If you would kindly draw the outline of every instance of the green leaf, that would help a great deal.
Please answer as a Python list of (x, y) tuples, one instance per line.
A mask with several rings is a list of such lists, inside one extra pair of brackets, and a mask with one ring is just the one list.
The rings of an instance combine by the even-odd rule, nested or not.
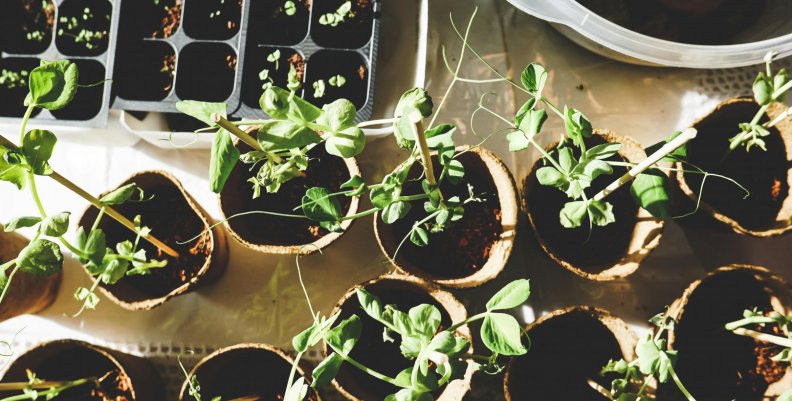
[(32, 227), (41, 222), (41, 218), (32, 216), (26, 216), (13, 219), (4, 225), (4, 232), (12, 232), (18, 229)]
[(545, 68), (539, 64), (535, 63), (530, 63), (523, 71), (521, 75), (521, 81), (524, 87), (528, 90), (536, 93), (536, 97), (540, 97), (547, 80), (548, 74)]
[(58, 245), (46, 239), (37, 239), (32, 241), (21, 251), (17, 257), (17, 265), (21, 271), (37, 276), (48, 276), (57, 273), (62, 269), (63, 261), (63, 256)]
[(579, 111), (573, 108), (569, 108), (565, 107), (564, 112), (565, 129), (568, 137), (579, 147), (583, 146), (584, 138), (592, 137), (592, 126), (588, 119)]
[(508, 284), (499, 291), (487, 302), (486, 307), (487, 311), (504, 310), (514, 308), (521, 305), (526, 302), (530, 295), (530, 283), (528, 279), (518, 279)]
[(344, 158), (350, 158), (356, 156), (362, 152), (366, 143), (365, 135), (361, 129), (356, 127), (350, 127), (338, 132), (334, 132), (326, 139), (325, 144), (326, 150), (329, 154)]
[(583, 220), (587, 214), (587, 201), (573, 201), (566, 203), (560, 212), (560, 221), (563, 227), (568, 228), (576, 228), (581, 226)]
[(283, 401), (300, 401), (304, 400), (307, 394), (308, 390), (308, 386), (304, 382), (304, 377), (299, 377), (296, 381), (289, 386), (288, 391), (284, 395)]
[(408, 116), (414, 122), (422, 118), (428, 117), (432, 114), (433, 106), (432, 98), (425, 89), (416, 87), (407, 91), (402, 95), (395, 108), (394, 115), (396, 117)]
[(509, 146), (509, 151), (514, 152), (520, 151), (525, 149), (529, 147), (531, 143), (526, 133), (520, 130), (516, 130), (507, 134), (506, 136)]
[(601, 160), (595, 159), (586, 162), (583, 166), (583, 176), (587, 177), (587, 182), (593, 182), (598, 176), (603, 174), (607, 175), (612, 173), (613, 169), (610, 164)]
[(95, 264), (101, 266), (107, 249), (106, 246), (106, 238), (102, 229), (95, 229), (90, 232), (86, 241), (84, 251), (89, 256), (89, 260)]
[(187, 100), (176, 102), (176, 109), (184, 114), (188, 115), (198, 120), (211, 127), (217, 125), (212, 119), (212, 115), (216, 113), (225, 118), (227, 117), (227, 103), (206, 102)]
[(502, 313), (489, 313), (484, 319), (480, 332), (481, 338), (487, 348), (496, 353), (509, 356), (522, 355), (528, 352), (526, 349), (521, 342), (522, 330), (519, 324), (513, 316)]
[(35, 129), (27, 132), (24, 136), (22, 142), (21, 150), (25, 157), (27, 162), (32, 168), (34, 174), (41, 175), (50, 175), (52, 170), (48, 162), (52, 155), (54, 147), (57, 141), (57, 137), (52, 132), (45, 130), (39, 130)]
[(528, 135), (528, 138), (532, 138), (540, 132), (542, 127), (548, 116), (546, 111), (542, 109), (538, 110), (530, 110), (518, 127), (522, 131)]
[(541, 185), (557, 187), (564, 187), (569, 184), (565, 176), (554, 167), (550, 166), (545, 166), (547, 167), (542, 167), (537, 170), (536, 175), (537, 179)]
[(382, 220), (387, 224), (393, 224), (398, 220), (403, 218), (407, 216), (412, 207), (410, 203), (402, 201), (397, 201), (388, 204), (382, 211)]
[(423, 133), (427, 140), (427, 144), (430, 149), (438, 152), (438, 158), (442, 163), (446, 163), (453, 158), (455, 151), (455, 146), (453, 136), (456, 130), (456, 126), (449, 124), (441, 124)]
[[(687, 144), (679, 147), (670, 153), (665, 157), (660, 160), (663, 162), (673, 162), (684, 159), (687, 155)], [(675, 138), (683, 132), (681, 131), (675, 131), (665, 140), (650, 146), (646, 150), (646, 154), (650, 155), (656, 152), (666, 144)]]
[(572, 149), (568, 147), (563, 147), (558, 150), (558, 161), (561, 168), (561, 172), (569, 175), (577, 164), (576, 158), (575, 160)]
[(529, 111), (534, 109), (537, 102), (537, 98), (529, 98), (520, 108), (515, 115), (515, 126), (518, 127), (520, 126), (522, 121)]
[(323, 387), (331, 382), (335, 377), (344, 361), (342, 357), (337, 353), (333, 352), (326, 358), (313, 370), (312, 375), (313, 380), (311, 386), (315, 388)]
[(383, 307), (382, 303), (380, 299), (363, 288), (359, 288), (356, 290), (356, 294), (361, 307), (368, 315), (374, 319), (378, 320), (382, 320)]
[(27, 181), (27, 173), (28, 171), (23, 164), (17, 162), (16, 157), (22, 158), (18, 153), (10, 151), (10, 150), (4, 147), (0, 146), (0, 180), (12, 183), (19, 189), (23, 189)]
[(126, 202), (132, 197), (136, 190), (141, 190), (135, 183), (130, 183), (114, 190), (100, 198), (101, 202), (106, 205), (115, 205), (122, 204)]
[(351, 317), (341, 322), (335, 327), (327, 332), (325, 336), (325, 341), (335, 350), (344, 354), (349, 354), (352, 350), (360, 337), (362, 330), (362, 323), (357, 315), (352, 315)]
[(385, 397), (384, 401), (434, 401), (434, 397), (428, 392), (421, 392), (411, 388), (406, 388), (398, 391), (397, 393), (389, 395)]
[(754, 98), (757, 104), (761, 106), (767, 105), (772, 102), (772, 98), (773, 86), (768, 77), (766, 77), (764, 73), (759, 73), (754, 82), (752, 87)]
[(51, 110), (57, 110), (63, 108), (72, 101), (76, 92), (78, 84), (78, 67), (70, 61), (66, 60), (52, 61), (41, 60), (40, 66), (35, 68), (30, 72), (28, 80), (30, 91), (25, 100), (25, 106), (33, 105)]
[(341, 205), (335, 197), (329, 196), (330, 195), (327, 189), (320, 187), (313, 187), (308, 189), (302, 199), (301, 207), (305, 216), (314, 221), (321, 222), (336, 222), (340, 220), (341, 216)]
[(421, 334), (427, 338), (432, 338), (437, 331), (441, 323), (442, 316), (437, 307), (429, 304), (421, 304), (410, 309), (408, 313), (414, 331)]
[(368, 190), (368, 186), (360, 175), (354, 175), (347, 181), (340, 186), (340, 188), (345, 189), (355, 189), (346, 196), (360, 196)]
[[(664, 345), (664, 340), (660, 340), (661, 344), (657, 344), (654, 340), (652, 334), (647, 334), (639, 340), (635, 350), (638, 358), (640, 371), (645, 375), (653, 375), (659, 373), (661, 362), (660, 353), (664, 350), (658, 345)], [(661, 380), (661, 382), (665, 382), (667, 380)]]
[(271, 117), (275, 119), (286, 119), (289, 108), (288, 99), (290, 95), (290, 92), (276, 87), (270, 87), (264, 91), (259, 101), (260, 108)]
[(215, 135), (211, 150), (209, 179), (211, 190), (216, 193), (221, 192), (231, 172), (239, 159), (240, 151), (234, 146), (231, 134), (227, 131), (221, 128)]
[(39, 230), (43, 234), (52, 237), (59, 237), (64, 235), (68, 230), (70, 214), (69, 212), (62, 212), (57, 214), (53, 215), (42, 221)]
[(319, 143), (321, 138), (316, 132), (306, 126), (301, 122), (295, 122), (287, 120), (271, 120), (262, 124), (256, 135), (257, 142), (261, 145), (262, 149), (269, 151), (289, 150), (296, 148), (302, 148), (312, 144)]
[(623, 144), (616, 142), (607, 142), (609, 143), (600, 144), (590, 148), (586, 151), (585, 158), (589, 160), (597, 159), (602, 160), (609, 158), (612, 156), (616, 155), (621, 148)]
[(355, 126), (354, 121), (356, 114), (356, 109), (353, 103), (346, 99), (339, 99), (324, 106), (320, 115), (316, 121), (319, 124), (330, 127), (332, 132), (336, 132)]
[(463, 164), (459, 160), (453, 159), (446, 164), (445, 168), (449, 182), (455, 185), (460, 183), (463, 179), (465, 174), (465, 170)]
[(594, 225), (603, 226), (615, 222), (615, 217), (613, 213), (613, 206), (608, 202), (603, 201), (589, 200), (588, 205), (588, 214)]
[(428, 232), (424, 228), (419, 226), (415, 226), (410, 233), (410, 237), (409, 238), (412, 243), (418, 246), (427, 246), (429, 242), (429, 237)]
[(79, 301), (84, 302), (85, 308), (93, 310), (97, 307), (96, 306), (100, 301), (99, 297), (94, 293), (88, 289), (83, 287), (79, 287), (75, 292), (74, 297)]
[(108, 261), (102, 273), (99, 278), (103, 283), (110, 285), (115, 284), (125, 276), (130, 265), (129, 261), (116, 259), (113, 259)]
[(409, 388), (413, 385), (411, 380), (413, 368), (412, 366), (401, 371), (395, 378), (396, 385), (405, 388)]
[(651, 168), (638, 175), (633, 181), (631, 185), (630, 191), (633, 197), (640, 206), (657, 218), (664, 219), (671, 217), (671, 211), (670, 184), (667, 175), (655, 168)]

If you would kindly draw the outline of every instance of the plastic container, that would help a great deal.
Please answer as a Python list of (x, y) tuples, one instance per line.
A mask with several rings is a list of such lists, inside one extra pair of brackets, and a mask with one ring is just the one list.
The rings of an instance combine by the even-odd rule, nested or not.
[(765, 55), (770, 51), (777, 51), (780, 57), (792, 55), (792, 8), (788, 0), (768, 0), (766, 9), (753, 29), (747, 29), (738, 38), (743, 44), (721, 45), (696, 45), (679, 43), (655, 38), (638, 33), (618, 25), (592, 12), (573, 0), (507, 0), (514, 6), (527, 13), (550, 22), (564, 35), (577, 44), (591, 51), (618, 61), (641, 65), (698, 68), (726, 68), (757, 64), (762, 62)]

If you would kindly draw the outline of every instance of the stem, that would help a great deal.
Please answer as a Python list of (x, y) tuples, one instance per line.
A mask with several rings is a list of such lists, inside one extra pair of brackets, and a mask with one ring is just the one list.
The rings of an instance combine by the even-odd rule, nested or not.
[(791, 115), (792, 115), (792, 107), (790, 107), (776, 117), (771, 121), (763, 125), (767, 128), (771, 128)]
[(373, 208), (362, 212), (341, 218), (340, 221), (351, 220), (371, 215), (377, 212), (380, 209)]
[[(260, 144), (251, 136), (236, 125), (217, 113), (213, 113), (211, 116), (212, 121), (238, 138), (257, 151), (264, 151)], [(276, 163), (280, 163), (281, 159), (278, 155), (271, 155)]]
[(26, 131), (27, 124), (31, 116), (33, 111), (35, 108), (33, 104), (29, 105), (24, 115), (21, 126), (20, 133), (20, 143), (22, 143), (25, 135)]
[(668, 365), (669, 373), (671, 374), (672, 378), (679, 389), (687, 399), (689, 401), (696, 401), (695, 399), (684, 386), (674, 369), (672, 363), (668, 357), (664, 352), (660, 352), (661, 358), (665, 359), (665, 360)]
[(453, 325), (444, 331), (452, 332), (456, 331), (458, 328), (468, 324), (472, 322), (480, 320), (486, 317), (489, 313), (490, 312), (484, 312), (473, 316), (463, 321)]
[(327, 344), (345, 361), (349, 363), (360, 370), (376, 378), (396, 386), (401, 387), (396, 381), (395, 379), (380, 373), (365, 366), (360, 363), (354, 359), (345, 354), (341, 352), (331, 344)]
[[(86, 379), (81, 379), (69, 382), (44, 382), (35, 384), (23, 383), (6, 383), (6, 385), (15, 385), (16, 387), (7, 390), (22, 390), (26, 388), (41, 389), (48, 389), (45, 391), (39, 391), (37, 396), (44, 398), (51, 394), (57, 394), (68, 389), (92, 382), (97, 383), (97, 378), (88, 378)], [(0, 401), (17, 401), (33, 399), (29, 394), (21, 394), (1, 399)], [(1, 388), (0, 391), (8, 391)], [(24, 385), (20, 388), (18, 385)]]
[[(19, 265), (15, 266), (11, 273), (8, 277), (7, 279), (4, 287), (2, 293), (0, 293), (0, 305), (9, 291), (12, 281), (15, 275), (19, 269)], [(14, 260), (10, 262), (16, 262), (16, 259), (14, 259)]]
[(792, 89), (792, 81), (789, 81), (784, 85), (780, 88), (772, 93), (771, 98), (775, 99), (779, 98), (782, 94), (791, 89)]
[(304, 353), (305, 352), (299, 352), (296, 356), (292, 365), (287, 383), (287, 386), (284, 395), (289, 393), (290, 388), (292, 387), (298, 364)]
[(419, 146), (419, 149), (425, 172), (428, 183), (433, 188), (437, 186), (437, 184), (434, 173), (431, 155), (426, 138), (424, 134), (423, 121), (417, 121), (411, 127), (414, 135)]
[(398, 199), (400, 201), (405, 201), (409, 202), (411, 201), (427, 199), (429, 196), (426, 194), (419, 194), (415, 195), (399, 196)]
[(615, 401), (615, 400), (608, 390), (595, 381), (591, 379), (587, 379), (587, 382), (590, 387), (596, 391), (610, 400)]
[(667, 143), (660, 149), (648, 157), (605, 188), (594, 196), (592, 199), (596, 201), (600, 201), (626, 183), (630, 181), (635, 177), (659, 161), (663, 158), (695, 137), (697, 132), (694, 128), (689, 128), (672, 140)]
[(769, 317), (765, 316), (752, 316), (728, 323), (725, 326), (726, 330), (733, 331), (738, 328), (748, 325), (753, 324), (760, 324), (775, 323), (775, 320)]
[(758, 124), (758, 123), (761, 118), (765, 113), (769, 107), (769, 104), (760, 107), (756, 114), (750, 123), (750, 125), (754, 125)]
[(787, 348), (792, 348), (792, 339), (777, 336), (765, 333), (758, 332), (753, 330), (742, 328), (737, 328), (732, 330), (735, 334), (739, 335), (753, 338), (757, 340), (781, 346)]
[(360, 128), (377, 125), (380, 125), (391, 124), (399, 120), (396, 118), (388, 118), (386, 119), (382, 119), (366, 121), (362, 122), (357, 125), (359, 129)]
[[(38, 192), (36, 184), (35, 175), (29, 172), (28, 180), (30, 185), (30, 189), (36, 205), (43, 220), (47, 218), (47, 214), (44, 208)], [(87, 259), (87, 255), (83, 252), (75, 247), (70, 243), (62, 236), (58, 237), (59, 241), (73, 254), (83, 259)]]

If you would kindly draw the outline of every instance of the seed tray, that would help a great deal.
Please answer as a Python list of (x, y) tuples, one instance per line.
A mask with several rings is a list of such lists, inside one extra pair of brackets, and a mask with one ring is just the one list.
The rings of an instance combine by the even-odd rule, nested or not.
[[(319, 24), (322, 15), (335, 11), (346, 0), (307, 0), (294, 1), (297, 10), (290, 16), (283, 15), (282, 0), (263, 0), (252, 4), (248, 27), (246, 64), (243, 66), (241, 104), (232, 117), (251, 119), (266, 117), (259, 107), (258, 102), (263, 90), (262, 70), (267, 70), (268, 76), (278, 86), (285, 87), (290, 66), (294, 65), (303, 84), (302, 97), (320, 106), (340, 98), (346, 98), (352, 101), (358, 109), (357, 120), (369, 119), (372, 113), (376, 63), (379, 34), (379, 18), (382, 4), (380, 0), (352, 0), (352, 10), (357, 15), (340, 23), (335, 27)], [(325, 84), (324, 96), (315, 97), (314, 83), (321, 81)], [(267, 58), (277, 51), (281, 54), (277, 63)], [(338, 86), (338, 79), (330, 80), (337, 75), (343, 77), (345, 83)]]
[[(27, 75), (43, 60), (70, 59), (78, 65), (80, 87), (73, 102), (64, 108), (56, 111), (35, 109), (32, 121), (39, 124), (91, 127), (102, 127), (107, 123), (111, 92), (111, 85), (105, 83), (112, 75), (120, 9), (118, 0), (6, 0), (0, 20), (0, 96), (0, 122), (15, 123), (23, 116), (26, 108), (23, 103), (27, 92)], [(102, 33), (99, 37), (87, 42), (89, 32)]]

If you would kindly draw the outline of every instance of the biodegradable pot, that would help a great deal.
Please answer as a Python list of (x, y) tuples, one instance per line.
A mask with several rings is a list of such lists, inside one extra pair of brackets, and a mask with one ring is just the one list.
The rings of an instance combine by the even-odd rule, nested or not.
[[(742, 318), (744, 310), (756, 307), (765, 312), (776, 311), (786, 315), (792, 314), (792, 294), (789, 284), (763, 268), (746, 265), (732, 265), (718, 269), (690, 285), (681, 297), (672, 304), (667, 313), (677, 321), (669, 336), (669, 346), (678, 352), (676, 370), (685, 386), (697, 400), (724, 400), (757, 401), (774, 398), (785, 390), (792, 388), (792, 370), (789, 365), (769, 361), (769, 356), (780, 350), (752, 339), (734, 334), (724, 328), (725, 324)], [(660, 387), (658, 399), (684, 399), (672, 383)]]
[[(385, 275), (378, 278), (361, 284), (349, 290), (337, 304), (332, 314), (340, 313), (339, 322), (355, 314), (361, 319), (363, 326), (362, 334), (350, 356), (367, 366), (390, 377), (394, 377), (405, 368), (412, 366), (412, 361), (405, 359), (396, 343), (387, 343), (383, 341), (381, 324), (368, 316), (361, 308), (355, 292), (357, 288), (364, 288), (381, 299), (384, 304), (393, 304), (405, 312), (411, 308), (421, 304), (433, 304), (441, 311), (442, 319), (441, 328), (446, 328), (467, 318), (467, 313), (464, 307), (452, 294), (418, 278), (399, 275)], [(396, 393), (399, 388), (379, 380), (348, 364), (343, 364), (332, 384), (343, 396), (352, 401), (373, 400), (381, 400), (390, 394)], [(452, 381), (433, 395), (437, 401), (461, 400), (470, 388), (470, 383), (475, 368), (470, 363), (463, 379)], [(470, 340), (470, 333), (468, 327), (462, 327), (457, 331)], [(328, 349), (325, 344), (324, 354), (328, 355)]]
[(91, 377), (104, 378), (99, 389), (86, 385), (63, 391), (56, 399), (64, 401), (136, 401), (165, 400), (165, 393), (163, 383), (152, 364), (147, 359), (75, 340), (58, 340), (41, 344), (19, 356), (11, 363), (3, 377), (1, 382), (28, 382), (26, 370), (34, 371), (38, 378), (51, 381), (74, 380)]
[[(765, 138), (767, 150), (753, 149), (748, 153), (742, 148), (736, 149), (724, 158), (728, 151), (729, 144), (728, 140), (739, 132), (738, 123), (750, 121), (760, 108), (751, 98), (732, 98), (721, 103), (709, 114), (692, 124), (698, 131), (697, 137), (687, 144), (688, 160), (705, 171), (724, 175), (735, 180), (748, 189), (751, 194), (746, 199), (744, 192), (732, 183), (716, 178), (706, 180), (700, 207), (707, 215), (728, 226), (735, 232), (760, 237), (767, 237), (782, 234), (792, 229), (792, 197), (789, 192), (792, 187), (792, 173), (789, 168), (792, 157), (792, 121), (785, 119), (769, 130), (771, 134)], [(693, 203), (698, 200), (703, 175), (678, 171), (675, 176), (682, 191)], [(765, 122), (784, 112), (785, 106), (774, 103), (759, 122)]]
[[(497, 156), (482, 147), (457, 147), (456, 152), (464, 152), (457, 158), (465, 167), (465, 179), (455, 186), (446, 181), (440, 186), (446, 197), (458, 196), (462, 199), (469, 197), (467, 182), (472, 185), (476, 194), (483, 194), (484, 202), (466, 204), (464, 218), (452, 223), (445, 232), (430, 234), (428, 246), (419, 247), (407, 241), (396, 254), (399, 244), (411, 229), (413, 223), (425, 217), (423, 201), (413, 201), (411, 210), (406, 217), (390, 225), (383, 222), (378, 211), (375, 215), (374, 222), (375, 235), (382, 251), (399, 271), (420, 277), (448, 287), (459, 288), (475, 287), (494, 279), (504, 268), (511, 254), (517, 230), (518, 211), (515, 182), (508, 169)], [(421, 193), (420, 181), (414, 180), (423, 172), (421, 164), (417, 163), (411, 168), (405, 193)], [(442, 167), (433, 154), (433, 165), (438, 178)]]
[[(180, 256), (178, 260), (166, 255), (147, 241), (140, 239), (140, 248), (145, 249), (148, 257), (157, 260), (165, 259), (169, 262), (165, 267), (151, 270), (151, 274), (136, 276), (126, 276), (114, 285), (99, 284), (102, 293), (117, 304), (128, 310), (148, 310), (160, 305), (173, 297), (187, 293), (218, 279), (225, 270), (228, 260), (228, 248), (225, 233), (220, 226), (216, 226), (202, 235), (200, 239), (184, 244), (177, 244), (200, 234), (210, 226), (211, 222), (207, 214), (184, 189), (176, 178), (164, 171), (144, 171), (133, 175), (118, 187), (134, 182), (145, 192), (145, 196), (152, 199), (142, 202), (129, 202), (113, 207), (129, 219), (141, 214), (143, 225), (152, 229), (152, 234), (178, 252)], [(99, 226), (106, 234), (108, 247), (128, 239), (134, 241), (135, 234), (108, 216), (104, 216)], [(79, 220), (79, 225), (89, 230), (98, 214), (98, 209), (90, 206)], [(97, 279), (91, 275), (91, 280)]]
[[(346, 220), (341, 223), (342, 233), (330, 233), (320, 228), (319, 224), (309, 220), (258, 214), (249, 215), (225, 220), (242, 212), (263, 211), (295, 214), (294, 208), (299, 206), (307, 188), (317, 186), (326, 187), (330, 193), (341, 191), (340, 185), (353, 176), (361, 174), (357, 162), (354, 158), (344, 159), (327, 154), (324, 146), (318, 145), (307, 153), (312, 160), (303, 176), (295, 178), (282, 185), (277, 193), (269, 194), (263, 188), (259, 198), (253, 200), (251, 184), (246, 181), (257, 173), (258, 169), (250, 170), (249, 166), (240, 163), (236, 164), (218, 198), (226, 229), (230, 232), (231, 236), (248, 248), (259, 252), (277, 254), (312, 254), (330, 245), (348, 230), (354, 220)], [(354, 215), (358, 211), (359, 197), (343, 197), (339, 199), (346, 216)], [(247, 144), (236, 141), (236, 146), (243, 154), (252, 150)]]
[[(582, 277), (597, 281), (607, 281), (628, 276), (637, 270), (641, 262), (658, 244), (662, 235), (663, 221), (655, 218), (647, 211), (639, 207), (632, 198), (629, 185), (624, 185), (604, 199), (612, 204), (616, 221), (604, 227), (594, 227), (591, 233), (587, 225), (572, 229), (564, 228), (559, 222), (559, 213), (569, 198), (558, 188), (540, 185), (535, 172), (544, 165), (539, 159), (523, 183), (522, 208), (527, 215), (535, 236), (544, 252), (553, 260), (566, 269)], [(594, 130), (595, 135), (586, 141), (588, 147), (607, 142), (618, 142), (622, 144), (620, 152), (609, 160), (637, 163), (646, 158), (646, 154), (640, 145), (631, 138), (619, 136), (612, 132), (603, 130)], [(626, 167), (614, 167), (614, 173), (596, 178), (588, 190), (592, 194), (598, 192), (627, 171)], [(557, 143), (547, 148), (548, 153), (556, 147)]]
[[(293, 359), (281, 350), (267, 344), (245, 343), (223, 348), (202, 359), (191, 371), (189, 377), (196, 377), (200, 385), (201, 396), (205, 400), (210, 400), (221, 396), (223, 401), (249, 396), (259, 396), (261, 400), (276, 400), (283, 399), (283, 393), (290, 375)], [(189, 380), (185, 380), (181, 388), (179, 397), (179, 401), (193, 401), (193, 397), (189, 393), (190, 388)], [(306, 399), (310, 401), (321, 401), (318, 393), (311, 389)], [(298, 366), (297, 373), (306, 379), (306, 384), (310, 384), (310, 376), (306, 376), (302, 368)]]
[[(44, 310), (54, 302), (57, 296), (62, 278), (62, 271), (49, 276), (36, 276), (19, 270), (14, 276), (4, 300), (0, 305), (0, 322), (16, 316), (28, 313), (32, 314)], [(5, 233), (0, 225), (0, 264), (16, 258), (19, 253), (27, 244), (28, 240), (15, 232)]]
[(634, 350), (637, 342), (637, 337), (622, 320), (605, 310), (587, 306), (574, 306), (555, 311), (543, 316), (527, 326), (526, 331), (531, 343), (531, 348), (528, 354), (512, 358), (505, 374), (503, 384), (506, 401), (523, 401), (528, 400), (557, 401), (600, 401), (605, 399), (587, 383), (588, 379), (594, 380), (606, 388), (610, 388), (610, 381), (614, 377), (600, 375), (601, 369), (611, 360), (624, 359), (630, 361), (635, 358)]
[[(307, 101), (320, 106), (331, 103), (339, 99), (346, 99), (352, 102), (359, 111), (366, 104), (369, 92), (368, 88), (369, 82), (369, 73), (366, 60), (360, 53), (348, 51), (322, 49), (310, 56), (307, 72), (304, 96)], [(320, 80), (324, 81), (325, 87), (324, 95), (320, 97), (314, 97), (313, 84)], [(342, 87), (336, 87), (329, 84), (330, 79), (338, 75), (343, 76), (346, 81)]]

